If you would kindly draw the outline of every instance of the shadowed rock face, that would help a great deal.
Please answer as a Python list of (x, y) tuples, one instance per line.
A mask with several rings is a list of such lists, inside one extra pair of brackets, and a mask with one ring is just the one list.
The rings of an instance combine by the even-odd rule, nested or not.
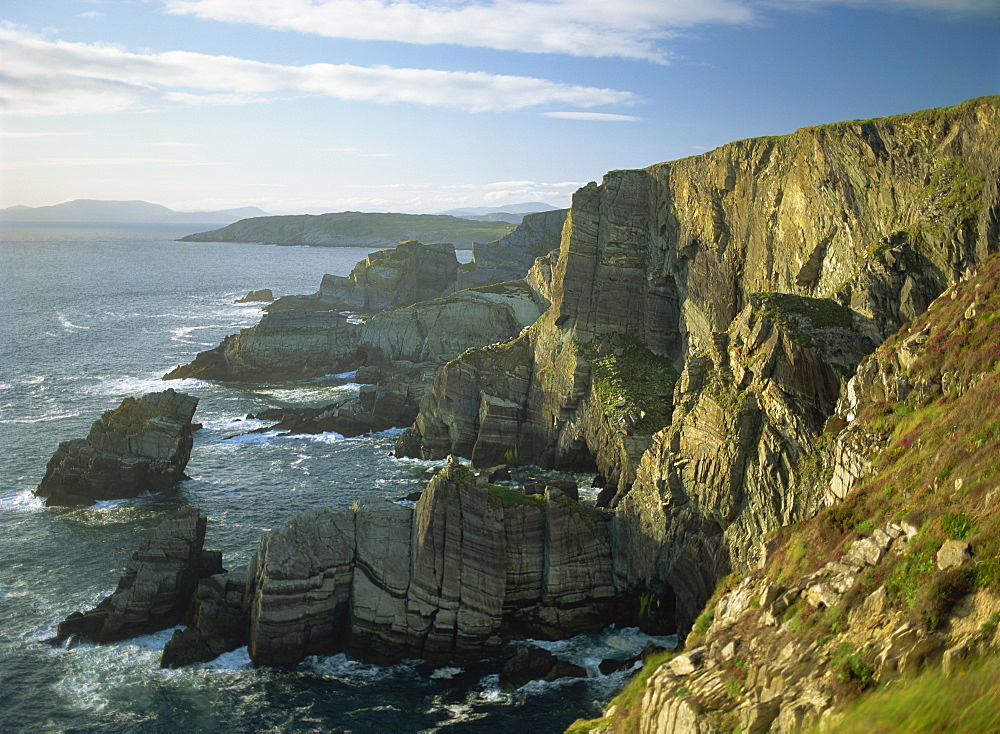
[(169, 389), (159, 393), (150, 393), (138, 398), (126, 398), (118, 408), (107, 412), (93, 424), (87, 438), (62, 442), (48, 463), (45, 475), (34, 494), (46, 499), (46, 505), (87, 505), (103, 500), (132, 497), (142, 493), (168, 489), (183, 477), (193, 444), (193, 427), (191, 421), (198, 402), (197, 398)]
[(479, 483), (468, 469), (454, 462), (433, 479), (413, 510), (379, 499), (364, 499), (345, 511), (320, 510), (296, 517), (287, 527), (266, 535), (250, 567), (251, 602), (250, 655), (257, 664), (290, 665), (313, 653), (345, 651), (358, 658), (383, 663), (413, 656), (434, 660), (469, 659), (497, 652), (512, 634), (554, 638), (602, 628), (612, 620), (615, 607), (610, 542), (605, 521), (599, 513), (552, 492), (545, 498), (530, 499), (510, 490)]
[(75, 613), (59, 624), (57, 636), (52, 642), (59, 642), (73, 635), (79, 635), (104, 644), (164, 629), (181, 623), (199, 579), (222, 572), (221, 553), (203, 550), (207, 519), (196, 508), (185, 508), (161, 523), (132, 556), (115, 592), (100, 602), (97, 607), (84, 613)]

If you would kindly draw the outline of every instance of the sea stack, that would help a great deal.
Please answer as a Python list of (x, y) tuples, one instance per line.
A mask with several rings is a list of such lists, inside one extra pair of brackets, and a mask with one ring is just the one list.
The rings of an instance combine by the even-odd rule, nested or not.
[(170, 389), (164, 391), (124, 399), (119, 407), (105, 412), (92, 426), (87, 438), (61, 442), (48, 463), (45, 475), (35, 492), (37, 496), (44, 497), (47, 505), (89, 505), (98, 501), (131, 497), (147, 492), (161, 491), (171, 487), (182, 478), (192, 450), (194, 426), (191, 421), (198, 403), (198, 398)]

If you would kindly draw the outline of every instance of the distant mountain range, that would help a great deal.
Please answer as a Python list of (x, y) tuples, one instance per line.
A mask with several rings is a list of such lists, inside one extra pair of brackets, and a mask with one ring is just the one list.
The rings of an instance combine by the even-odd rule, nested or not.
[(461, 218), (482, 221), (501, 221), (518, 224), (522, 221), (525, 214), (555, 210), (559, 208), (543, 202), (526, 202), (497, 207), (471, 207), (452, 209), (439, 213)]
[(181, 212), (170, 209), (164, 206), (143, 201), (115, 201), (79, 199), (55, 205), (39, 207), (16, 206), (0, 209), (0, 221), (101, 222), (126, 222), (147, 223), (162, 222), (193, 223), (229, 223), (250, 217), (265, 216), (265, 212), (253, 206), (215, 211)]

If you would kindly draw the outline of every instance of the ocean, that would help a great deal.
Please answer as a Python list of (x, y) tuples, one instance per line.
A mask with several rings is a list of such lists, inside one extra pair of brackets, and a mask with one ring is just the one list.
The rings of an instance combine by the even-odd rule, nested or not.
[[(603, 657), (628, 658), (652, 640), (634, 629), (615, 629), (544, 645), (560, 656), (589, 668), (591, 678), (531, 684), (511, 693), (499, 691), (495, 660), (472, 664), (434, 665), (415, 660), (388, 667), (363, 664), (340, 655), (311, 657), (291, 671), (253, 667), (244, 648), (209, 663), (176, 670), (159, 669), (159, 652), (173, 630), (104, 646), (85, 644), (67, 649), (40, 644), (70, 612), (90, 608), (114, 589), (126, 563), (142, 538), (168, 514), (185, 505), (198, 506), (209, 518), (206, 547), (222, 551), (227, 569), (247, 563), (261, 535), (304, 510), (320, 506), (343, 507), (366, 495), (400, 498), (425, 485), (440, 463), (393, 458), (391, 451), (400, 429), (347, 440), (334, 434), (294, 437), (245, 432), (262, 424), (244, 418), (268, 407), (324, 404), (358, 389), (351, 373), (302, 382), (259, 385), (160, 380), (161, 375), (261, 317), (259, 305), (233, 303), (249, 291), (266, 287), (281, 295), (315, 292), (324, 273), (346, 275), (369, 249), (175, 242), (182, 235), (206, 229), (206, 225), (1, 224), (0, 237), (0, 447), (0, 732), (328, 731), (333, 732), (558, 732), (578, 717), (594, 717), (622, 684), (626, 673), (601, 676), (595, 667)], [(86, 436), (92, 422), (125, 398), (168, 387), (199, 396), (195, 444), (185, 480), (171, 491), (77, 509), (46, 508), (32, 493), (59, 441)], [(524, 481), (544, 473), (528, 467), (519, 475)]]

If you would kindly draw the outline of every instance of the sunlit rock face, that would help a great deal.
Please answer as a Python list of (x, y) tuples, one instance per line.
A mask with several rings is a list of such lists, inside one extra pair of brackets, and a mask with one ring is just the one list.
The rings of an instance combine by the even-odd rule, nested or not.
[(383, 663), (411, 657), (439, 660), (468, 659), (496, 653), (513, 635), (558, 638), (602, 628), (612, 621), (616, 604), (609, 534), (604, 516), (554, 491), (537, 499), (477, 480), (466, 467), (453, 462), (432, 480), (413, 510), (381, 499), (365, 499), (342, 511), (319, 510), (296, 517), (286, 527), (266, 534), (249, 569), (250, 609), (250, 655), (257, 664), (292, 665), (311, 654), (345, 651), (358, 658)]
[[(953, 108), (802, 129), (788, 136), (734, 142), (702, 155), (638, 170), (612, 172), (574, 195), (547, 293), (552, 306), (523, 336), (507, 345), (473, 351), (446, 365), (396, 452), (430, 459), (457, 452), (485, 466), (500, 457), (552, 467), (593, 465), (616, 486), (614, 530), (626, 555), (615, 567), (622, 584), (647, 584), (654, 593), (676, 594), (679, 624), (688, 625), (720, 573), (756, 564), (767, 531), (813, 514), (827, 499), (806, 459), (815, 452), (840, 394), (863, 355), (918, 314), (964, 271), (1000, 247), (1000, 148), (1000, 101), (986, 97)], [(618, 349), (632, 339), (674, 367), (677, 378), (658, 422), (644, 417), (650, 395), (627, 368), (610, 390), (601, 390), (600, 369)], [(846, 483), (859, 469), (846, 458), (840, 464)]]

